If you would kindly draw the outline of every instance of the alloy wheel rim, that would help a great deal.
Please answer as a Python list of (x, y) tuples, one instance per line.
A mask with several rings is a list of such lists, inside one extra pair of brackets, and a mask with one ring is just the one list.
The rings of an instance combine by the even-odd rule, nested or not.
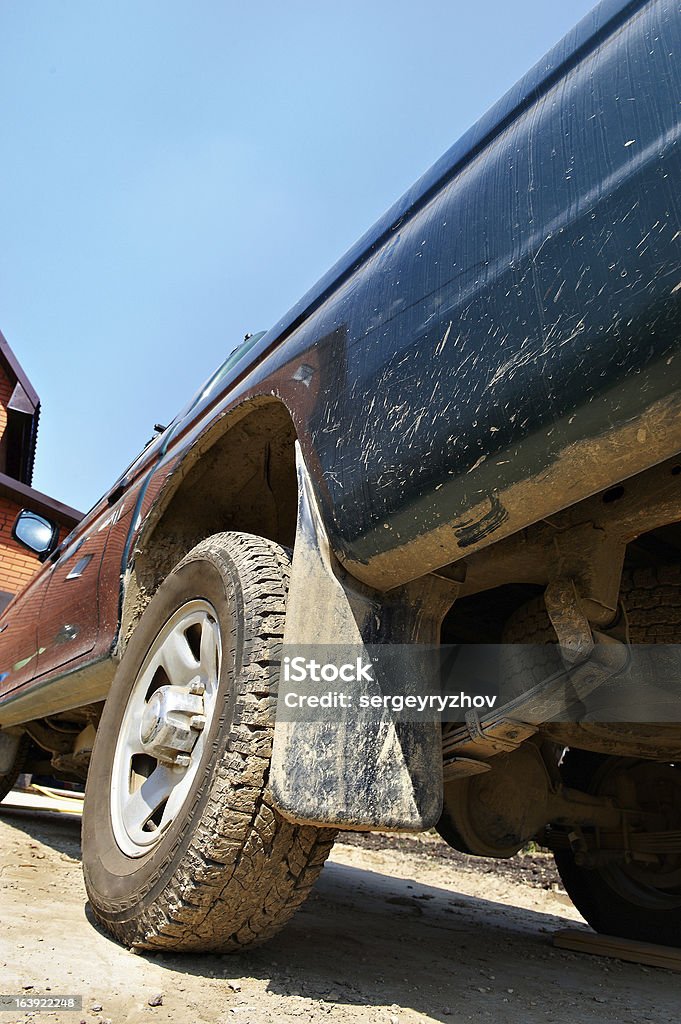
[(122, 852), (131, 857), (143, 857), (156, 847), (185, 806), (201, 763), (216, 709), (222, 657), (220, 632), (216, 610), (208, 601), (195, 599), (177, 609), (158, 633), (137, 674), (122, 719), (113, 760), (110, 794), (110, 814), (115, 841)]

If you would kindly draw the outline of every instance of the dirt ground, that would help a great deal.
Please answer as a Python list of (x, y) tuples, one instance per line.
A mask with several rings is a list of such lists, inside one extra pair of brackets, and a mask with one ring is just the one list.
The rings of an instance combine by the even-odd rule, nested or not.
[(4, 805), (0, 809), (0, 993), (83, 995), (83, 1012), (0, 1012), (0, 1023), (41, 1022), (136, 1024), (229, 1024), (372, 1022), (399, 1024), (502, 1021), (506, 1024), (581, 1024), (586, 1021), (669, 1024), (680, 1020), (681, 974), (552, 949), (551, 934), (562, 927), (586, 927), (558, 884), (550, 859), (540, 854), (504, 862), (477, 861), (455, 854), (436, 839), (346, 836), (338, 842), (314, 894), (284, 932), (266, 946), (238, 956), (185, 956), (135, 955), (118, 946), (90, 922), (80, 868), (78, 816)]

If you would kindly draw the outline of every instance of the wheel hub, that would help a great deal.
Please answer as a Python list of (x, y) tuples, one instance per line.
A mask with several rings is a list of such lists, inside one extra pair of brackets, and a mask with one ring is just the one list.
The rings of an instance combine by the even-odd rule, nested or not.
[(144, 751), (164, 763), (186, 767), (190, 762), (190, 756), (198, 738), (206, 723), (203, 696), (205, 688), (197, 676), (187, 687), (164, 685), (154, 692), (145, 707), (140, 725), (140, 739)]

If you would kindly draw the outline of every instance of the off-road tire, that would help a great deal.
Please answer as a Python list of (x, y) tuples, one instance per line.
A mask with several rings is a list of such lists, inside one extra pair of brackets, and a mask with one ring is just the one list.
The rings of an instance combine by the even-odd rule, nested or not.
[[(598, 932), (640, 941), (676, 946), (681, 946), (681, 891), (678, 887), (669, 891), (660, 890), (650, 886), (636, 886), (627, 881), (625, 870), (617, 865), (602, 868), (586, 868), (577, 864), (571, 850), (567, 849), (554, 852), (557, 869), (570, 899), (588, 923)], [(566, 785), (585, 792), (597, 793), (602, 776), (609, 766), (618, 763), (636, 763), (636, 759), (625, 759), (571, 748), (566, 754), (561, 765), (561, 775)], [(678, 855), (674, 861), (678, 872)]]
[[(615, 879), (616, 870), (579, 867), (571, 850), (557, 850), (554, 855), (558, 870), (569, 897), (594, 930), (642, 941), (681, 945), (681, 896), (676, 908), (673, 891), (669, 896), (669, 907), (665, 905), (665, 895), (657, 905), (659, 891), (650, 885), (648, 892), (633, 886), (623, 894)], [(629, 637), (631, 644), (678, 643), (681, 638), (681, 564), (624, 570), (621, 593), (627, 616)], [(531, 666), (520, 648), (516, 664), (518, 682), (524, 690), (560, 666), (555, 634), (548, 617), (542, 596), (538, 596), (517, 610), (509, 620), (504, 631), (504, 643), (533, 645)], [(571, 748), (566, 753), (560, 766), (561, 777), (567, 786), (586, 792), (597, 792), (602, 776), (617, 759), (610, 755)]]
[[(621, 595), (628, 619), (629, 639), (632, 644), (677, 643), (681, 642), (681, 563), (624, 570), (622, 578)], [(546, 610), (543, 595), (538, 595), (520, 607), (513, 613), (504, 627), (503, 642), (509, 644), (557, 644), (557, 639)]]
[[(197, 545), (167, 577), (141, 617), (117, 671), (98, 729), (86, 790), (83, 820), (83, 868), (93, 915), (116, 939), (133, 948), (232, 951), (259, 944), (274, 935), (307, 897), (332, 847), (335, 831), (288, 823), (271, 804), (267, 790), (276, 701), (277, 661), (281, 649), (291, 555), (274, 542), (244, 534), (217, 534)], [(113, 753), (129, 694), (138, 671), (164, 623), (184, 602), (195, 599), (209, 600), (217, 611), (223, 652), (219, 694), (220, 701), (181, 820), (173, 821), (156, 847), (142, 857), (126, 856), (115, 841), (111, 817), (110, 793)]]
[(643, 567), (627, 571), (623, 574), (622, 593), (629, 620), (629, 635), (631, 644), (676, 643), (681, 642), (681, 563), (668, 565)]

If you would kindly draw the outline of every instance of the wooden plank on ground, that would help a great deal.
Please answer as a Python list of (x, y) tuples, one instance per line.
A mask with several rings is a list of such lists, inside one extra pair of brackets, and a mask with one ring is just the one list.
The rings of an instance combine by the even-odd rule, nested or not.
[(6, 797), (2, 804), (2, 809), (32, 811), (49, 811), (82, 816), (83, 801), (69, 798), (58, 798), (38, 791), (37, 787), (31, 787), (29, 791), (14, 790)]
[(681, 973), (681, 949), (605, 935), (574, 929), (564, 929), (553, 934), (553, 943), (555, 947), (581, 953), (607, 957), (654, 967), (662, 968)]
[(60, 789), (54, 787), (44, 786), (32, 782), (30, 789), (50, 798), (73, 800), (83, 802), (84, 798), (84, 793), (80, 792)]

